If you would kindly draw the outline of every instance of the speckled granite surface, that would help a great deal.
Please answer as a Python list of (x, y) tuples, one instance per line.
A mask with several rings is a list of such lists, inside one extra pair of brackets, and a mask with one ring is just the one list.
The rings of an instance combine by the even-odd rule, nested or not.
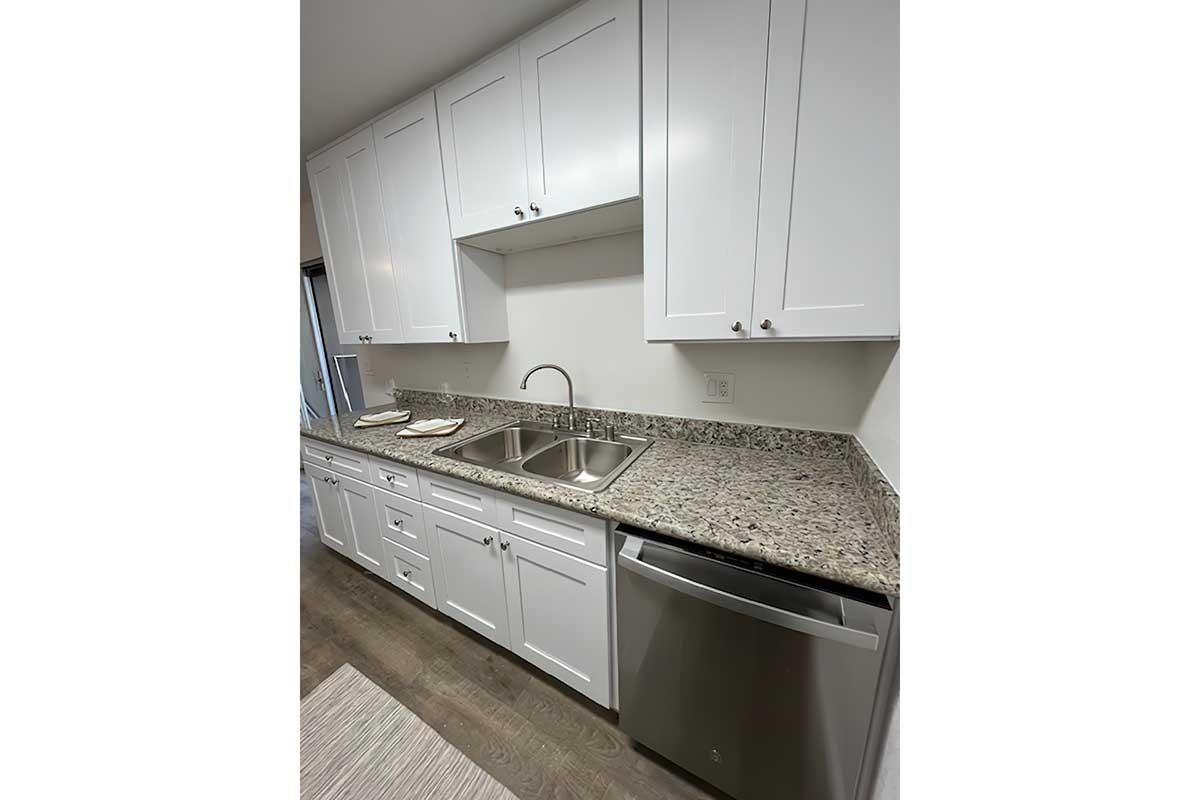
[(651, 531), (888, 595), (899, 595), (899, 563), (890, 543), (874, 518), (844, 457), (815, 457), (786, 450), (753, 449), (660, 438), (605, 491), (593, 494), (432, 455), (434, 450), (516, 419), (513, 415), (469, 411), (431, 393), (434, 405), (411, 403), (420, 396), (405, 397), (414, 419), (450, 415), (467, 416), (463, 428), (453, 436), (403, 440), (394, 436), (399, 426), (355, 429), (352, 425), (357, 413), (300, 427), (303, 435), (547, 503), (644, 528)]

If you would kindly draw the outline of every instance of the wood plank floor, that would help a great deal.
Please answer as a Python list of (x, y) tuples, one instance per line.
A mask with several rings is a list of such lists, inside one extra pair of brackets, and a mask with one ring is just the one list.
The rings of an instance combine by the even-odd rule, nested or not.
[(579, 798), (585, 800), (664, 800), (676, 798), (728, 798), (633, 742), (616, 727), (616, 714), (595, 704), (452, 620), (440, 615), (320, 543), (310, 491), (301, 474), (301, 698), (344, 663), (348, 662), (431, 725), (436, 731), (523, 800)]

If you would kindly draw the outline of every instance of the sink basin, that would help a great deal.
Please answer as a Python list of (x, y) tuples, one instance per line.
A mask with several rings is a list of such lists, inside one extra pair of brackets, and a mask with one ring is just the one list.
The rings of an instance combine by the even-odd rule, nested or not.
[(600, 492), (609, 485), (653, 443), (649, 438), (618, 433), (612, 440), (589, 437), (583, 432), (557, 428), (545, 423), (520, 420), (433, 451), (435, 455), (590, 492)]
[(522, 426), (505, 428), (468, 441), (454, 449), (455, 455), (464, 460), (474, 463), (487, 466), (520, 460), (559, 438), (552, 432), (535, 428)]
[(615, 471), (632, 452), (632, 448), (625, 444), (586, 438), (570, 438), (558, 442), (532, 457), (522, 465), (524, 471), (582, 487), (589, 487), (598, 484)]

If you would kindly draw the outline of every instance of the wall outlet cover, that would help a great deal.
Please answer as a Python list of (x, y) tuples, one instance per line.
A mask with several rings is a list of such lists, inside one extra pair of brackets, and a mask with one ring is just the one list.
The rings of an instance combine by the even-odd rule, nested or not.
[(715, 403), (732, 404), (734, 395), (734, 375), (730, 373), (703, 373), (702, 403)]

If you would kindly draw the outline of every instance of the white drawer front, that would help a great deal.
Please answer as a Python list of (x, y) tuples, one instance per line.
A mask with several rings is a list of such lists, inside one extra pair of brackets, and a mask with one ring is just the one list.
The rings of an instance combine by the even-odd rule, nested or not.
[(497, 492), (496, 502), (497, 512), (497, 527), (535, 542), (602, 566), (606, 565), (606, 537), (607, 523), (603, 520), (560, 508)]
[(302, 438), (302, 452), (306, 460), (312, 461), (340, 474), (366, 482), (370, 482), (370, 470), (368, 457), (364, 454), (331, 445), (311, 439)]
[(385, 560), (385, 577), (390, 582), (433, 608), (437, 607), (431, 562), (429, 558), (394, 542), (385, 539), (383, 543)]
[(375, 487), (375, 503), (379, 518), (379, 525), (383, 538), (426, 556), (430, 554), (421, 504), (410, 498), (394, 494)]
[(377, 486), (416, 500), (421, 499), (416, 469), (372, 456), (370, 462), (371, 481)]
[(417, 475), (423, 502), (485, 524), (494, 525), (496, 517), (496, 499), (493, 491), (468, 482), (420, 470)]

